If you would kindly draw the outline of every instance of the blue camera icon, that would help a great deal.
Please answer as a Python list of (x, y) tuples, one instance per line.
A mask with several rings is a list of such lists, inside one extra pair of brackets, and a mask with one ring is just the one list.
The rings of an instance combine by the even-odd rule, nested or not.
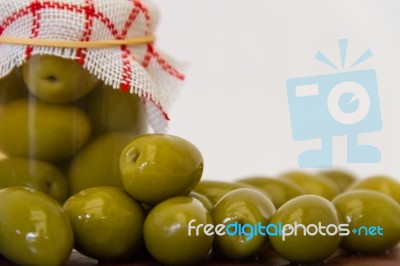
[(378, 131), (382, 129), (382, 124), (378, 93), (376, 74), (373, 69), (364, 70), (289, 79), (286, 83), (292, 132), (294, 140), (308, 140), (321, 138), (321, 149), (303, 152), (299, 157), (299, 167), (332, 167), (332, 137), (347, 135), (347, 163), (373, 163), (380, 162), (381, 156), (380, 151), (374, 146), (357, 144), (357, 134), (361, 133)]

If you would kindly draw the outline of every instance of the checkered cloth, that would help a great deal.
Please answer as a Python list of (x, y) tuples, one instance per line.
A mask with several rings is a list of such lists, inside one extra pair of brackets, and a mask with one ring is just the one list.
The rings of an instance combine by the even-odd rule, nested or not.
[[(82, 41), (96, 41), (130, 39), (153, 34), (158, 18), (158, 12), (154, 5), (148, 1), (141, 0), (9, 0), (0, 0), (0, 36), (35, 39)], [(96, 76), (108, 85), (135, 93), (143, 97), (150, 124), (156, 132), (164, 132), (167, 128), (169, 118), (167, 112), (180, 89), (180, 84), (184, 79), (183, 74), (176, 68), (177, 63), (158, 51), (152, 43), (131, 46), (121, 45), (110, 48), (64, 48), (0, 43), (0, 77), (5, 76), (15, 67), (20, 66), (33, 55), (42, 54), (54, 55), (79, 61), (83, 67)]]

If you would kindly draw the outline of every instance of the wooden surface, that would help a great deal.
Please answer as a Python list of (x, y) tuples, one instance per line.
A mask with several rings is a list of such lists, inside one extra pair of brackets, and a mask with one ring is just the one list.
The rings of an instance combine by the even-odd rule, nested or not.
[[(378, 255), (372, 255), (356, 256), (348, 254), (343, 251), (339, 251), (326, 261), (323, 265), (327, 266), (400, 266), (400, 244), (399, 246), (386, 254)], [(277, 255), (271, 248), (267, 248), (264, 252), (262, 252), (259, 258), (251, 261), (235, 262), (231, 262), (209, 258), (196, 265), (201, 266), (267, 266), (288, 266), (292, 264)], [(73, 252), (69, 260), (65, 266), (87, 266), (100, 265), (97, 261), (84, 256), (77, 252)], [(132, 262), (101, 264), (108, 266), (158, 266), (163, 265), (147, 257), (145, 257)], [(4, 259), (0, 259), (0, 266), (11, 266), (12, 264)]]
[[(327, 266), (382, 266), (400, 266), (400, 244), (397, 248), (386, 254), (371, 256), (373, 255), (365, 256), (356, 256), (348, 254), (343, 251), (339, 251), (326, 261), (324, 265)], [(216, 260), (208, 259), (201, 263), (196, 264), (200, 266), (217, 266), (221, 265), (226, 266), (232, 265), (233, 266), (245, 266), (249, 265), (254, 266), (287, 266), (291, 265), (290, 263), (279, 256), (270, 248), (267, 248), (260, 256), (257, 260), (248, 261), (246, 262), (231, 262), (220, 260)], [(98, 264), (96, 261), (83, 256), (78, 253), (73, 253), (70, 261), (66, 264), (69, 266), (91, 266)], [(107, 264), (107, 266), (156, 266), (163, 265), (148, 258), (144, 258), (134, 262), (114, 264)]]

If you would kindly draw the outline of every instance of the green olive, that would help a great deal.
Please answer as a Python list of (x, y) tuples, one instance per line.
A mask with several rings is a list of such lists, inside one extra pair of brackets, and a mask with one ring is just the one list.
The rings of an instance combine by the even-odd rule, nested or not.
[(381, 192), (391, 197), (395, 200), (400, 204), (400, 183), (392, 177), (386, 176), (373, 176), (366, 178), (359, 181), (349, 188), (349, 190), (362, 189), (370, 190), (374, 190), (380, 192)]
[(304, 190), (300, 186), (295, 183), (288, 180), (275, 178), (265, 177), (251, 177), (247, 178), (241, 179), (236, 182), (248, 184), (254, 186), (268, 193), (271, 197), (271, 199), (274, 204), (276, 208), (278, 208), (289, 200), (298, 196), (306, 194)]
[(196, 185), (200, 181), (203, 171), (203, 158), (201, 153), (197, 147), (187, 140), (180, 137), (166, 134), (146, 134), (134, 138), (122, 151), (120, 158), (120, 167), (123, 187), (132, 197), (141, 202), (151, 205), (155, 205), (170, 197), (187, 195)]
[(353, 253), (378, 253), (386, 251), (396, 246), (400, 240), (400, 205), (392, 198), (380, 192), (369, 190), (356, 190), (352, 191), (348, 191), (336, 197), (333, 201), (333, 203), (344, 220), (349, 226), (350, 234), (344, 238), (341, 244), (342, 248)]
[(25, 187), (9, 187), (0, 190), (0, 253), (6, 258), (17, 265), (41, 265), (46, 266), (63, 265), (68, 259), (71, 253), (73, 245), (73, 231), (69, 219), (58, 202), (44, 193)]
[(74, 101), (82, 97), (99, 84), (99, 80), (93, 75), (83, 68), (81, 64), (75, 60), (67, 59), (51, 55), (33, 55), (22, 67), (22, 75), (25, 83), (32, 94), (47, 102), (56, 103), (65, 103)]
[(68, 173), (68, 181), (71, 193), (74, 194), (84, 189), (99, 186), (113, 186), (123, 188), (119, 164), (120, 155), (123, 148), (135, 137), (132, 134), (124, 132), (115, 132), (102, 135), (89, 142), (73, 159), (69, 166)]
[(339, 246), (341, 239), (338, 231), (340, 220), (339, 216), (333, 204), (324, 198), (316, 195), (304, 195), (290, 200), (279, 208), (271, 220), (271, 224), (275, 227), (270, 229), (270, 240), (274, 249), (284, 258), (293, 263), (302, 264), (308, 264), (321, 263), (332, 255), (336, 251)]
[(199, 193), (192, 191), (187, 195), (196, 199), (197, 199), (202, 202), (207, 209), (207, 210), (212, 211), (212, 210), (214, 206), (210, 200), (205, 196)]
[(39, 160), (52, 161), (62, 160), (70, 157), (85, 145), (90, 135), (91, 127), (88, 119), (85, 114), (73, 105), (62, 105), (50, 104), (34, 99), (20, 99), (12, 102), (0, 107), (0, 150), (9, 155), (34, 158)]
[(290, 171), (283, 174), (279, 177), (288, 180), (297, 184), (305, 190), (307, 194), (311, 194), (321, 196), (329, 200), (330, 200), (340, 193), (339, 187), (334, 183), (328, 179), (321, 176), (317, 174), (312, 174), (305, 171), (301, 171), (297, 170), (298, 171)]
[(193, 190), (194, 191), (203, 195), (207, 197), (212, 203), (214, 206), (218, 201), (219, 199), (227, 193), (236, 189), (241, 188), (245, 188), (245, 187), (249, 188), (254, 187), (247, 184), (242, 183), (230, 182), (223, 181), (209, 180), (201, 180)]
[(137, 135), (144, 134), (147, 128), (146, 125), (146, 118), (140, 97), (138, 95), (123, 91), (119, 89), (113, 89), (112, 87), (103, 85), (102, 87), (96, 88), (88, 95), (87, 106), (87, 113), (92, 125), (94, 134), (101, 134), (119, 131), (133, 133)]
[(85, 189), (69, 198), (64, 204), (64, 208), (70, 219), (74, 231), (75, 247), (78, 251), (87, 256), (102, 261), (119, 261), (130, 257), (134, 255), (142, 245), (143, 241), (142, 233), (144, 220), (144, 211), (141, 205), (134, 200), (125, 192), (121, 189), (114, 187), (106, 187), (104, 186)]
[(265, 232), (259, 232), (253, 228), (256, 226), (263, 227), (267, 226), (272, 216), (276, 210), (271, 200), (263, 193), (258, 190), (250, 188), (240, 188), (229, 192), (220, 199), (215, 206), (212, 212), (212, 217), (215, 225), (221, 224), (225, 225), (229, 233), (215, 236), (215, 246), (216, 250), (229, 259), (244, 259), (254, 254), (262, 248), (266, 243), (268, 238)]
[(320, 175), (332, 181), (339, 187), (341, 192), (346, 191), (351, 185), (357, 181), (357, 178), (352, 174), (347, 171), (340, 169), (332, 169), (328, 170), (324, 170), (319, 172)]
[[(165, 265), (194, 265), (206, 257), (209, 252), (213, 242), (214, 234), (207, 235), (204, 230), (204, 226), (213, 224), (211, 216), (209, 212), (199, 200), (186, 196), (179, 196), (170, 198), (160, 203), (151, 209), (145, 220), (144, 227), (144, 238), (147, 250), (157, 260)], [(203, 225), (196, 233), (196, 229), (190, 230), (189, 225), (194, 227), (201, 224)]]
[(7, 157), (7, 158), (0, 160), (0, 186), (1, 188), (13, 186), (26, 186), (40, 191), (47, 194), (62, 203), (68, 198), (68, 187), (66, 179), (60, 171), (56, 167), (49, 163), (42, 161), (32, 159), (13, 157)]
[(9, 74), (4, 77), (0, 79), (0, 105), (2, 105), (13, 101), (17, 99), (23, 98), (28, 96), (28, 91), (24, 83), (23, 82), (20, 69), (13, 69)]

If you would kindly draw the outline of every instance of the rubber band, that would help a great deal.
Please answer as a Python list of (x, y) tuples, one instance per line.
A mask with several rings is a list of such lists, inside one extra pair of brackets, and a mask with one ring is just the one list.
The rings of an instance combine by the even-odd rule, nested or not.
[(44, 46), (48, 47), (71, 48), (105, 48), (118, 46), (125, 45), (129, 46), (136, 45), (141, 45), (151, 43), (155, 41), (155, 35), (149, 35), (147, 36), (142, 36), (134, 38), (129, 39), (113, 40), (91, 41), (74, 41), (62, 40), (40, 39), (20, 38), (0, 36), (0, 43), (12, 44), (19, 45)]

